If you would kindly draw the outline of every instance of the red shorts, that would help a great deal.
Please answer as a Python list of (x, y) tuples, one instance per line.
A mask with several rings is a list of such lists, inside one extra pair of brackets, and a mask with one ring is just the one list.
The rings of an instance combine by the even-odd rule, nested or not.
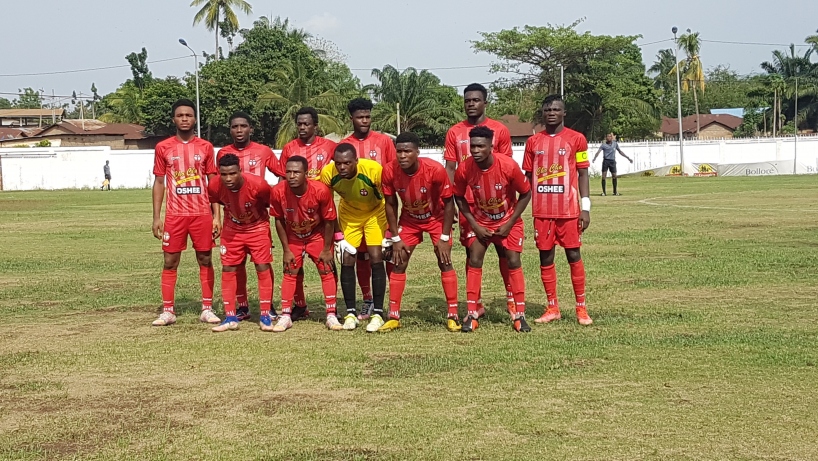
[(581, 247), (581, 234), (579, 224), (579, 218), (562, 219), (540, 218), (535, 218), (534, 221), (536, 246), (540, 250), (546, 251), (550, 250), (556, 245), (570, 249)]
[(317, 235), (307, 239), (299, 239), (288, 234), (288, 242), (290, 251), (295, 255), (295, 263), (291, 270), (300, 269), (303, 265), (304, 255), (308, 256), (316, 265), (320, 271), (324, 271), (331, 270), (331, 268), (324, 268), (318, 258), (324, 247), (324, 240), (322, 235)]
[(167, 253), (178, 253), (184, 251), (187, 247), (187, 237), (189, 235), (193, 243), (194, 250), (203, 252), (210, 251), (213, 247), (213, 218), (209, 215), (201, 215), (199, 216), (166, 216), (164, 223), (164, 232), (162, 240), (163, 251)]
[(224, 228), (220, 241), (221, 245), (220, 250), (222, 266), (236, 266), (244, 264), (245, 260), (247, 254), (251, 255), (252, 259), (255, 264), (270, 264), (272, 261), (272, 243), (269, 230), (265, 229), (251, 232), (241, 232), (228, 228)]
[[(522, 253), (525, 234), (523, 220), (519, 219), (512, 227), (507, 237), (503, 238), (496, 236), (491, 238), (486, 244), (499, 244), (507, 249), (515, 252)], [(470, 247), (477, 239), (473, 232), (468, 233), (467, 247)], [(489, 230), (494, 231), (500, 226), (495, 226), (493, 227), (485, 227)]]
[(423, 234), (428, 233), (431, 239), (433, 245), (436, 245), (442, 234), (443, 222), (433, 220), (426, 223), (404, 222), (399, 222), (399, 236), (406, 246), (415, 246), (419, 244), (423, 241)]

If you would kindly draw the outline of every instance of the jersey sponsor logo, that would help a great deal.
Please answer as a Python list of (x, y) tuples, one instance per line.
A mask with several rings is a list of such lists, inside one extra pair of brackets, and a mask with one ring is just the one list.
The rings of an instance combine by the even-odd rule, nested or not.
[(538, 155), (544, 155), (545, 153), (545, 151), (543, 150), (538, 150), (533, 154)]
[(368, 196), (369, 192), (365, 189), (361, 189), (360, 191), (360, 195), (363, 196)]
[(316, 168), (310, 168), (307, 173), (307, 177), (310, 179), (317, 179), (320, 174), (320, 170)]
[(194, 186), (190, 187), (176, 187), (175, 191), (176, 195), (189, 195), (199, 194), (203, 193), (201, 187), (197, 186)]
[(198, 169), (194, 167), (191, 167), (186, 170), (182, 171), (174, 171), (172, 176), (174, 181), (177, 186), (181, 185), (185, 183), (201, 179)]
[(495, 221), (503, 219), (505, 217), (506, 213), (505, 211), (502, 211), (498, 213), (489, 213), (484, 210), (482, 210), (485, 215), (490, 219)]
[(172, 156), (171, 158), (170, 156), (170, 161), (177, 161), (181, 159), (181, 157), (177, 156)]
[(409, 216), (415, 219), (420, 220), (426, 220), (432, 217), (432, 212), (429, 206), (429, 202), (425, 200), (416, 200), (410, 203), (404, 203), (404, 208)]
[(563, 165), (558, 163), (554, 163), (547, 168), (545, 167), (538, 167), (536, 171), (538, 178), (538, 182), (543, 182), (552, 179), (560, 177), (566, 176)]
[(565, 186), (561, 184), (553, 185), (545, 185), (541, 184), (537, 186), (537, 193), (554, 194), (563, 194), (565, 191)]
[(460, 144), (464, 144), (469, 143), (469, 139), (462, 139), (457, 142)]
[(497, 210), (505, 205), (505, 200), (501, 198), (496, 197), (492, 197), (487, 200), (481, 199), (478, 200), (477, 204), (479, 208), (488, 214), (492, 210)]
[(315, 220), (311, 219), (306, 219), (299, 222), (294, 221), (290, 222), (290, 228), (294, 235), (299, 238), (303, 239), (308, 237), (312, 235), (312, 232), (315, 226)]

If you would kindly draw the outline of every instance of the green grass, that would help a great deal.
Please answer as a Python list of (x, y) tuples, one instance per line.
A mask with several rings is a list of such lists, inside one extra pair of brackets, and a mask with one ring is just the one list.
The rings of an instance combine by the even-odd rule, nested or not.
[[(150, 233), (150, 191), (0, 192), (0, 315), (0, 458), (4, 460), (242, 459), (369, 460), (669, 459), (806, 460), (818, 458), (818, 329), (818, 187), (814, 176), (763, 178), (640, 178), (620, 180), (624, 197), (595, 197), (591, 228), (584, 238), (583, 254), (588, 274), (589, 310), (596, 323), (585, 329), (575, 324), (566, 258), (558, 254), (559, 293), (565, 319), (522, 336), (513, 332), (504, 310), (503, 292), (493, 253), (486, 264), (484, 295), (490, 306), (488, 318), (473, 335), (451, 334), (443, 328), (444, 301), (429, 242), (415, 252), (404, 302), (404, 329), (388, 334), (326, 331), (320, 319), (320, 283), (313, 267), (307, 267), (307, 294), (315, 314), (283, 335), (264, 334), (249, 322), (238, 331), (216, 335), (197, 321), (199, 287), (193, 252), (184, 253), (178, 286), (179, 324), (166, 328), (149, 327), (159, 307), (160, 246)], [(543, 293), (533, 239), (528, 239), (524, 256), (530, 318), (541, 314)]]

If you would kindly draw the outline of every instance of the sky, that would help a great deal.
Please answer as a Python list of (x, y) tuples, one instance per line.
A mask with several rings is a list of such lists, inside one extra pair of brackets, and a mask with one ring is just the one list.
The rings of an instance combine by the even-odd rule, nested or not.
[[(365, 83), (371, 82), (370, 69), (390, 65), (431, 69), (445, 84), (454, 85), (492, 81), (498, 78), (487, 71), (493, 57), (474, 53), (469, 42), (480, 39), (479, 32), (489, 32), (527, 25), (566, 24), (585, 18), (578, 30), (610, 35), (640, 35), (644, 60), (649, 67), (659, 49), (671, 47), (673, 26), (700, 32), (702, 40), (780, 44), (801, 43), (818, 29), (813, 0), (791, 0), (773, 4), (756, 0), (689, 0), (672, 4), (663, 0), (592, 0), (568, 2), (520, 0), (506, 1), (471, 0), (355, 1), (312, 0), (308, 2), (249, 0), (253, 7), (253, 15), (240, 15), (241, 27), (251, 27), (253, 20), (262, 15), (287, 17), (293, 25), (335, 43), (347, 58), (347, 63)], [(145, 46), (150, 61), (169, 60), (148, 64), (155, 77), (181, 76), (194, 68), (191, 53), (177, 42), (182, 37), (198, 52), (214, 52), (215, 36), (202, 25), (193, 26), (194, 9), (187, 0), (72, 0), (31, 0), (3, 6), (3, 25), (0, 30), (0, 93), (15, 93), (21, 88), (42, 89), (46, 94), (69, 95), (73, 92), (89, 94), (93, 82), (103, 96), (131, 76), (124, 56)], [(703, 42), (701, 58), (706, 68), (725, 65), (743, 74), (760, 72), (759, 63), (769, 59), (772, 51), (786, 46), (749, 45)], [(119, 68), (70, 73), (48, 73), (123, 65)], [(9, 100), (15, 95), (0, 94)]]

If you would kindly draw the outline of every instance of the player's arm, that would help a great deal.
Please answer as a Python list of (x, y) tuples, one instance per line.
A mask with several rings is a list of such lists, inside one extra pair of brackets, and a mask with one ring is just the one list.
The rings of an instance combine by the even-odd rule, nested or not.
[[(324, 245), (322, 251), (319, 255), (319, 261), (324, 264), (323, 273), (327, 273), (332, 271), (333, 263), (333, 254), (332, 250), (333, 244), (333, 240), (337, 218), (333, 196), (333, 192), (329, 189), (324, 187), (319, 199), (322, 206), (321, 214), (324, 226), (323, 231), (323, 241)], [(319, 272), (322, 271), (322, 267), (319, 267)]]
[(618, 153), (624, 157), (631, 163), (633, 163), (633, 160), (629, 157), (620, 149), (618, 144), (617, 143), (616, 149)]
[(449, 237), (448, 241), (438, 240), (437, 251), (440, 258), (440, 262), (444, 265), (451, 265), (451, 250), (452, 246), (451, 237), (455, 211), (455, 203), (454, 196), (450, 196), (443, 199), (444, 207), (444, 217), (442, 235), (447, 235)]
[[(211, 200), (211, 212), (213, 219), (212, 226), (212, 230), (213, 240), (217, 239), (220, 235), (222, 231), (222, 222), (221, 207), (217, 200), (215, 202)], [(217, 178), (217, 174), (207, 174), (208, 186)]]
[[(598, 157), (598, 156), (602, 151), (602, 145), (600, 145), (600, 146), (593, 158), (592, 162), (595, 162)], [(617, 149), (618, 151), (618, 148)]]
[(581, 168), (577, 170), (579, 179), (578, 183), (581, 200), (581, 207), (580, 224), (582, 232), (590, 226), (590, 212), (591, 206), (590, 195), (589, 176), (587, 168)]
[(396, 195), (385, 195), (385, 209), (388, 227), (388, 229), (393, 236), (398, 236), (398, 209), (399, 203)]
[(454, 185), (454, 177), (457, 165), (457, 145), (455, 137), (452, 131), (450, 129), (447, 133), (446, 139), (444, 145), (444, 155), (443, 155), (445, 166), (450, 182)]
[(275, 217), (275, 223), (276, 231), (283, 248), (283, 255), (282, 260), (286, 270), (292, 264), (295, 262), (295, 257), (289, 246), (286, 228), (286, 220), (280, 217)]
[(155, 178), (152, 189), (152, 197), (153, 219), (152, 229), (154, 237), (161, 240), (163, 235), (163, 223), (161, 217), (162, 202), (164, 201), (165, 191), (165, 180), (164, 176), (155, 175)]

